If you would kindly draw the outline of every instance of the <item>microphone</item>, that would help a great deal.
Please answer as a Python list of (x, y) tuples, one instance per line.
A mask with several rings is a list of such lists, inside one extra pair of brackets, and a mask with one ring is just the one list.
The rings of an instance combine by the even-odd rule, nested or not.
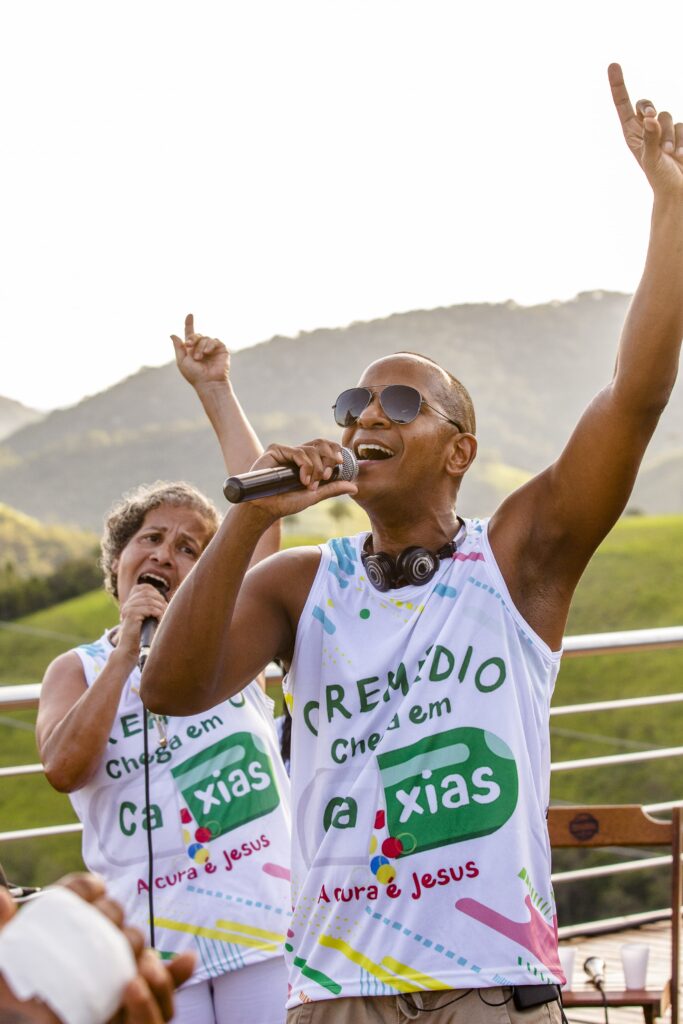
[(140, 639), (139, 668), (142, 670), (149, 654), (152, 642), (158, 623), (158, 619), (150, 616), (143, 620)]
[(592, 984), (600, 991), (604, 984), (604, 976), (605, 964), (603, 958), (596, 956), (591, 956), (586, 959), (583, 966), (585, 972), (588, 976)]
[[(234, 503), (268, 497), (279, 494), (305, 489), (299, 478), (299, 466), (278, 466), (278, 467), (256, 470), (227, 478), (224, 485), (223, 492), (227, 500)], [(353, 452), (347, 448), (341, 448), (343, 462), (335, 467), (329, 481), (352, 481), (357, 477), (359, 469), (357, 460)]]
[[(141, 672), (144, 668), (158, 624), (158, 618), (149, 615), (143, 620), (140, 638), (140, 649), (138, 663)], [(150, 574), (141, 576), (139, 582), (154, 586), (165, 598), (170, 587), (163, 580)], [(168, 742), (163, 718), (151, 713), (156, 725), (160, 746), (165, 748)]]

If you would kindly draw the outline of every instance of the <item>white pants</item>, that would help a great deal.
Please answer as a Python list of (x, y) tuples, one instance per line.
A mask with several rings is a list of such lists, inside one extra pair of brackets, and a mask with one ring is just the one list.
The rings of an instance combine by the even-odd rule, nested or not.
[(282, 957), (274, 957), (259, 963), (228, 972), (216, 978), (182, 987), (175, 995), (176, 1010), (173, 1020), (176, 1024), (284, 1024), (286, 1015), (285, 1006), (287, 999), (287, 971)]

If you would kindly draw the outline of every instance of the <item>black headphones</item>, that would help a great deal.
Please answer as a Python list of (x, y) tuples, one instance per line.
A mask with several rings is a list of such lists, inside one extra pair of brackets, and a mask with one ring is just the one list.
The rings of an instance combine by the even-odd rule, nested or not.
[(435, 552), (420, 546), (411, 546), (404, 549), (395, 559), (385, 552), (372, 553), (372, 534), (364, 542), (361, 559), (370, 582), (378, 591), (385, 592), (403, 583), (410, 585), (424, 585), (432, 579), (436, 572), (442, 559), (452, 557), (457, 549), (455, 540), (450, 541)]

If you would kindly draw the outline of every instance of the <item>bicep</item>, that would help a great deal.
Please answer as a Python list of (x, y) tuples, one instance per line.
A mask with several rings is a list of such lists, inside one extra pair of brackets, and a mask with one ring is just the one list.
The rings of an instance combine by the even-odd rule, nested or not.
[(583, 414), (563, 451), (555, 463), (539, 478), (537, 499), (539, 513), (537, 542), (543, 547), (553, 548), (561, 545), (566, 559), (577, 563), (577, 567), (581, 572), (588, 560), (624, 510), (632, 490), (646, 449), (659, 418), (659, 410), (632, 409), (612, 384), (598, 394)]
[(219, 669), (230, 682), (231, 687), (245, 685), (275, 659), (287, 661), (291, 658), (299, 618), (309, 592), (319, 560), (319, 553), (290, 551), (274, 554), (249, 570), (241, 589), (223, 650), (222, 664)]
[(633, 413), (610, 386), (599, 393), (584, 413), (559, 458), (550, 466), (508, 497), (492, 517), (489, 532), (492, 548), (514, 601), (529, 623), (554, 647), (560, 642), (573, 592), (592, 555), (615, 523), (627, 503), (646, 447), (657, 421), (657, 414)]

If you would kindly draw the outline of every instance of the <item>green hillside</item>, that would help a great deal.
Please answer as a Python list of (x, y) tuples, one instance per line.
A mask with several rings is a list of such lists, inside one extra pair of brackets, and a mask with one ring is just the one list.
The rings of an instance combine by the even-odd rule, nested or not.
[[(579, 586), (566, 634), (679, 625), (683, 618), (683, 516), (651, 518), (631, 517), (622, 520), (599, 550)], [(64, 649), (94, 637), (115, 620), (115, 605), (105, 593), (92, 593), (5, 625), (0, 631), (0, 684), (38, 682), (47, 663)], [(661, 708), (567, 716), (552, 721), (552, 758), (557, 762), (573, 758), (679, 745), (683, 736), (683, 705), (668, 705)], [(679, 691), (683, 665), (683, 650), (565, 659), (556, 688), (554, 705)], [(583, 770), (553, 775), (551, 794), (553, 799), (588, 802), (657, 802), (681, 797), (680, 761), (670, 758), (615, 768)], [(52, 792), (42, 777), (4, 781), (0, 806), (0, 831), (43, 824), (74, 820), (67, 798)], [(25, 882), (44, 882), (78, 863), (78, 836), (5, 845), (0, 856), (11, 876)], [(5, 713), (0, 720), (0, 766), (37, 760), (32, 730), (33, 712)], [(359, 521), (340, 515), (339, 530), (363, 528)], [(624, 908), (630, 907), (629, 883), (619, 883)], [(299, 529), (303, 524), (290, 523), (287, 530)], [(295, 540), (288, 531), (287, 542)]]
[[(683, 518), (673, 517), (623, 519), (602, 546), (581, 581), (567, 628), (567, 635), (614, 630), (662, 627), (683, 624), (683, 561), (678, 554), (683, 550)], [(683, 649), (565, 659), (557, 683), (554, 704), (559, 705), (680, 691), (683, 666)], [(649, 748), (679, 746), (683, 735), (683, 704), (653, 708), (603, 712), (557, 718), (552, 723), (553, 761)], [(553, 776), (552, 796), (558, 799), (583, 799), (593, 802), (656, 802), (680, 798), (680, 760), (666, 759), (609, 768), (583, 770), (567, 775), (560, 773)]]
[(24, 578), (31, 575), (45, 575), (53, 571), (66, 561), (90, 555), (96, 542), (95, 535), (80, 529), (56, 525), (47, 525), (0, 502), (0, 549), (2, 556), (0, 567), (0, 579), (12, 574)]

